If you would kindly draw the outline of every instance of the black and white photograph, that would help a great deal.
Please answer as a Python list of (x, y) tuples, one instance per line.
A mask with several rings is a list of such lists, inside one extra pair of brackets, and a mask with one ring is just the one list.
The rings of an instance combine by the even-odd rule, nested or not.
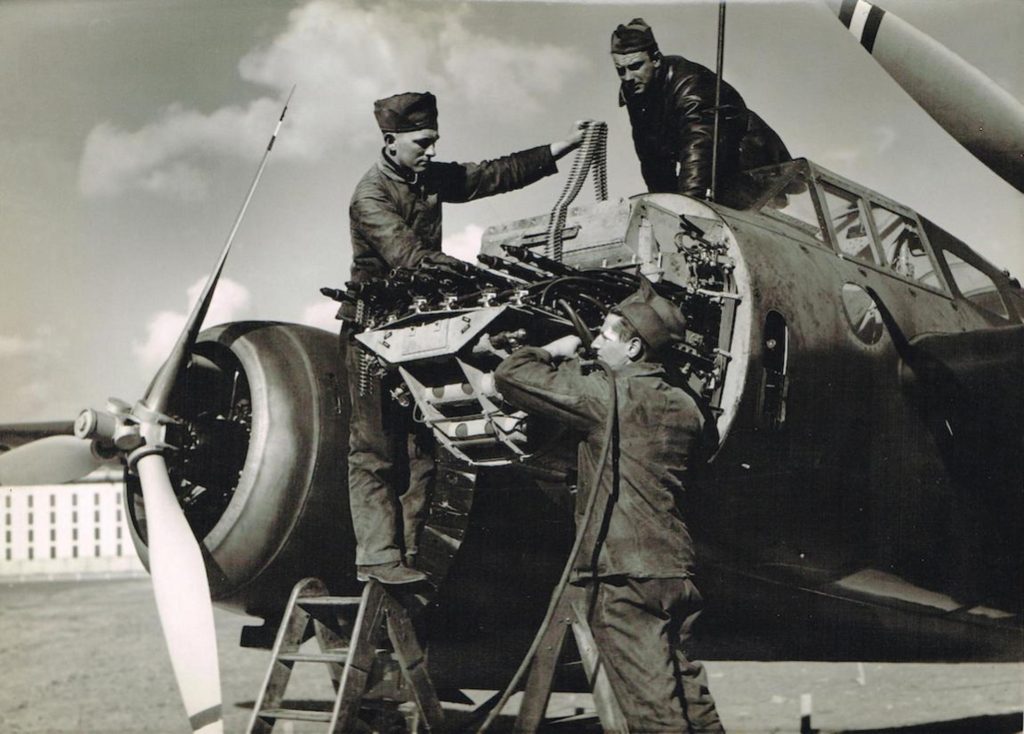
[(33, 734), (412, 732), (1010, 734), (1024, 731), (1024, 6), (1020, 0), (692, 0), (635, 3), (598, 0), (0, 0), (0, 488), (5, 526), (0, 567), (0, 731)]

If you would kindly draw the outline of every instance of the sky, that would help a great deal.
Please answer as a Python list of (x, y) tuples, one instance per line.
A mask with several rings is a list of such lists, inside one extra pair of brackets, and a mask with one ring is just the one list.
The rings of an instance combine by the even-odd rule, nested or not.
[[(562, 139), (575, 119), (601, 119), (609, 124), (609, 194), (616, 199), (644, 191), (625, 113), (616, 103), (617, 79), (607, 52), (610, 29), (639, 15), (651, 24), (662, 49), (714, 66), (717, 8), (713, 2), (606, 3), (218, 0), (0, 0), (0, 422), (71, 419), (84, 407), (102, 407), (108, 397), (137, 401), (168, 350), (231, 229), (290, 88), (296, 88), (285, 122), (234, 244), (206, 325), (241, 319), (287, 320), (335, 329), (334, 304), (318, 294), (321, 286), (342, 287), (350, 264), (347, 206), (353, 187), (378, 156), (380, 137), (372, 115), (372, 100), (402, 91), (432, 90), (439, 98), (439, 160), (479, 160)], [(879, 68), (819, 0), (732, 2), (728, 4), (725, 77), (782, 136), (791, 151), (916, 209), (1019, 278), (1024, 275), (1024, 198), (959, 147)], [(1016, 0), (888, 0), (878, 3), (948, 46), (1015, 96), (1024, 100), (1024, 2)], [(445, 205), (445, 250), (471, 260), (486, 226), (548, 212), (562, 189), (572, 158), (565, 158), (559, 174), (518, 192), (461, 205)]]

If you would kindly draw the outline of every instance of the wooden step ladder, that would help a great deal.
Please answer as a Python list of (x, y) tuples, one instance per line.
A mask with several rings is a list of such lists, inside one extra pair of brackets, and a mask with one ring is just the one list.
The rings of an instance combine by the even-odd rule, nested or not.
[[(248, 730), (252, 734), (271, 733), (277, 721), (325, 722), (325, 731), (338, 734), (355, 730), (356, 717), (363, 703), (411, 711), (415, 705), (409, 728), (414, 732), (420, 719), (428, 731), (441, 731), (443, 724), (443, 712), (426, 669), (424, 654), (417, 640), (408, 610), (387, 588), (375, 581), (367, 582), (361, 597), (331, 596), (320, 579), (306, 578), (294, 587), (275, 641), (270, 665), (254, 707)], [(336, 693), (332, 708), (284, 708), (285, 691), (296, 663), (326, 664)], [(320, 652), (301, 652), (300, 646), (315, 635)], [(394, 669), (395, 657), (401, 674), (398, 681), (387, 672)], [(389, 638), (394, 655), (380, 646)]]
[(607, 734), (628, 734), (627, 722), (609, 680), (606, 669), (588, 623), (587, 596), (586, 588), (568, 584), (562, 591), (549, 626), (545, 631), (531, 665), (514, 728), (515, 732), (536, 732), (543, 721), (550, 697), (554, 676), (568, 631), (572, 630), (602, 729)]

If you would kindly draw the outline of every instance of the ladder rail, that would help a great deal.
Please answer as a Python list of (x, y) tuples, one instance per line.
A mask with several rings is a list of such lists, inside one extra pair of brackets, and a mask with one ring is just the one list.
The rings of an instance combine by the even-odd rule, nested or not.
[(572, 630), (603, 731), (612, 734), (629, 734), (628, 725), (609, 678), (606, 667), (592, 633), (587, 617), (586, 593), (583, 588), (571, 585), (564, 588), (558, 600), (551, 622), (540, 641), (537, 654), (532, 662), (514, 727), (515, 732), (535, 732), (543, 722), (550, 698), (556, 668), (564, 646), (568, 631)]
[[(283, 649), (288, 648), (285, 652), (295, 652), (302, 643), (310, 618), (310, 614), (296, 604), (302, 595), (321, 595), (326, 593), (326, 589), (320, 579), (306, 578), (297, 583), (291, 592), (285, 612), (284, 623), (279, 627), (272, 650), (271, 663), (266, 672), (257, 699), (254, 704), (247, 731), (251, 734), (268, 734), (273, 730), (274, 721), (260, 715), (264, 711), (279, 708), (292, 671), (292, 665), (281, 662), (279, 657)], [(300, 614), (295, 614), (297, 608)]]
[[(255, 704), (248, 731), (252, 734), (271, 734), (278, 720), (323, 722), (332, 734), (352, 731), (361, 707), (371, 705), (395, 705), (396, 712), (407, 716), (413, 705), (428, 731), (441, 731), (444, 727), (443, 711), (427, 670), (425, 654), (417, 639), (410, 614), (406, 606), (382, 585), (375, 581), (368, 582), (360, 597), (332, 597), (320, 579), (310, 578), (301, 581), (294, 587), (273, 647), (271, 661)], [(284, 695), (295, 663), (326, 664), (336, 696), (329, 708), (284, 708)], [(302, 644), (314, 636), (320, 652), (302, 652)], [(354, 622), (344, 616), (340, 609), (357, 606)], [(401, 680), (396, 687), (388, 670), (401, 671)], [(386, 636), (390, 641), (395, 657), (381, 647)]]

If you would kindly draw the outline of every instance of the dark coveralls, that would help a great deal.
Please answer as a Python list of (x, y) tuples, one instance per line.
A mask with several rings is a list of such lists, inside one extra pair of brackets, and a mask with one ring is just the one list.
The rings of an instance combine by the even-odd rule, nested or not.
[[(620, 86), (620, 105), (626, 105), (632, 127), (633, 140), (644, 180), (650, 193), (676, 193), (703, 198), (711, 184), (716, 73), (706, 67), (679, 56), (664, 56), (647, 90), (643, 94), (630, 95)], [(717, 182), (724, 187), (740, 171), (790, 160), (791, 156), (781, 138), (755, 113), (747, 108), (740, 94), (723, 80), (721, 91)]]
[[(548, 145), (479, 163), (430, 163), (423, 173), (409, 178), (383, 155), (363, 177), (353, 193), (349, 210), (353, 259), (350, 279), (358, 283), (387, 274), (393, 268), (414, 268), (423, 262), (442, 263), (455, 259), (442, 253), (442, 202), (464, 202), (520, 188), (558, 171)], [(361, 396), (358, 383), (360, 351), (346, 324), (341, 344), (347, 369), (351, 407), (348, 472), (350, 505), (357, 545), (356, 564), (373, 565), (400, 560), (402, 551), (398, 544), (398, 505), (400, 501), (403, 521), (404, 552), (417, 552), (417, 534), (426, 517), (428, 492), (435, 472), (430, 440), (410, 441), (410, 420), (382, 392), (380, 380), (372, 380), (369, 393)], [(342, 308), (342, 316), (349, 322), (355, 318), (355, 309), (348, 304)]]
[[(608, 468), (601, 475), (598, 501), (573, 574), (573, 582), (596, 587), (596, 602), (591, 627), (600, 652), (608, 666), (610, 680), (632, 732), (718, 732), (723, 731), (702, 664), (687, 659), (684, 648), (704, 602), (693, 582), (694, 546), (679, 507), (691, 455), (697, 450), (704, 422), (700, 410), (687, 393), (667, 382), (664, 367), (647, 361), (627, 365), (616, 373), (620, 445), (618, 482)], [(543, 349), (522, 348), (503, 361), (495, 373), (496, 385), (505, 399), (528, 412), (550, 417), (583, 432), (585, 438), (578, 449), (577, 527), (595, 482), (610, 407), (608, 377), (602, 369), (586, 373), (578, 360), (554, 362)], [(604, 536), (594, 564), (594, 545)]]

